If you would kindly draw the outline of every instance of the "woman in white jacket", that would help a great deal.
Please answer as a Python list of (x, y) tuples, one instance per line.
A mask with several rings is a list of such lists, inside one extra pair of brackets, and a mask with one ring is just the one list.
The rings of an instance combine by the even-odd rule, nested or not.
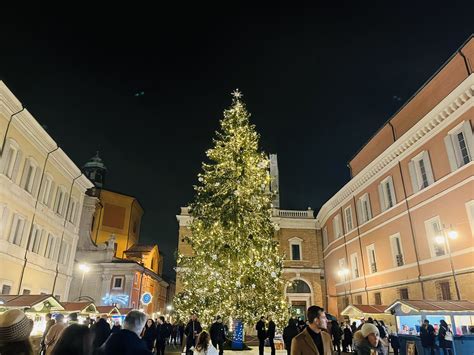
[(210, 336), (206, 331), (202, 331), (199, 335), (194, 349), (194, 355), (218, 355), (218, 352), (216, 348), (212, 345), (211, 341)]

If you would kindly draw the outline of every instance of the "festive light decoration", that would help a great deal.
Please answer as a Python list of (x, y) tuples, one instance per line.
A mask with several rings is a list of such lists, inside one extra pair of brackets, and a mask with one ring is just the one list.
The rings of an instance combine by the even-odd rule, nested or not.
[(272, 314), (275, 321), (281, 326), (285, 325), (289, 315), (289, 310), (284, 294), (285, 282), (282, 277), (283, 257), (279, 251), (277, 242), (274, 238), (275, 228), (271, 220), (272, 214), (269, 166), (269, 162), (265, 154), (258, 149), (259, 136), (254, 126), (249, 123), (250, 116), (241, 100), (242, 95), (237, 89), (233, 94), (232, 106), (224, 112), (224, 117), (220, 123), (221, 127), (214, 140), (214, 147), (206, 152), (209, 162), (204, 162), (195, 187), (195, 198), (189, 209), (192, 220), (190, 227), (192, 234), (185, 237), (185, 241), (192, 247), (192, 256), (178, 253), (177, 264), (178, 275), (183, 285), (183, 291), (176, 295), (174, 302), (178, 315), (185, 319), (192, 313), (196, 311), (204, 324), (210, 324), (215, 316), (219, 315), (253, 325), (262, 315)]
[(107, 305), (113, 305), (119, 303), (124, 306), (128, 306), (129, 296), (130, 295), (121, 294), (115, 295), (111, 295), (107, 293), (102, 299), (103, 303)]

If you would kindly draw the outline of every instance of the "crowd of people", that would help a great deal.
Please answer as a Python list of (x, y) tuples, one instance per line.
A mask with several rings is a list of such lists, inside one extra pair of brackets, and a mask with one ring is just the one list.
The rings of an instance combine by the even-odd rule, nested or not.
[[(41, 339), (39, 355), (137, 355), (164, 354), (167, 344), (185, 345), (186, 355), (222, 355), (227, 329), (220, 316), (216, 317), (208, 332), (203, 329), (196, 314), (192, 315), (187, 324), (180, 322), (173, 324), (166, 322), (163, 316), (154, 320), (149, 318), (144, 312), (133, 310), (126, 315), (122, 325), (116, 323), (111, 327), (106, 316), (79, 325), (77, 313), (71, 313), (66, 320), (63, 314), (56, 314), (54, 318), (48, 313), (45, 331)], [(317, 306), (310, 306), (307, 311), (307, 321), (291, 318), (283, 331), (283, 340), (288, 355), (327, 355), (344, 352), (349, 352), (359, 355), (388, 355), (390, 345), (395, 355), (399, 354), (400, 344), (396, 333), (390, 333), (382, 320), (362, 319), (360, 324), (344, 322), (340, 324), (334, 319), (328, 320), (324, 309)], [(13, 309), (0, 314), (0, 355), (33, 355), (33, 350), (30, 340), (30, 334), (33, 328), (33, 321), (27, 317), (22, 310)], [(451, 355), (453, 336), (449, 325), (442, 319), (438, 331), (425, 319), (420, 331), (420, 336), (424, 354), (434, 355), (438, 346), (436, 340), (445, 355)], [(265, 342), (268, 338), (271, 354), (275, 355), (275, 342), (276, 325), (271, 318), (262, 316), (256, 324), (260, 355), (264, 354)]]

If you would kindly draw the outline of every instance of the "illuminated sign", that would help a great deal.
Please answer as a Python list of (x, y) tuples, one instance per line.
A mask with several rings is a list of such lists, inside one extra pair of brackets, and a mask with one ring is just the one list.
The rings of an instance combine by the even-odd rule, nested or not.
[(151, 293), (147, 292), (146, 292), (142, 294), (141, 301), (142, 304), (147, 305), (152, 302), (152, 297)]
[(105, 297), (102, 297), (102, 300), (105, 305), (109, 305), (120, 304), (124, 306), (128, 306), (129, 298), (129, 296), (124, 294), (117, 294), (111, 295), (107, 293)]

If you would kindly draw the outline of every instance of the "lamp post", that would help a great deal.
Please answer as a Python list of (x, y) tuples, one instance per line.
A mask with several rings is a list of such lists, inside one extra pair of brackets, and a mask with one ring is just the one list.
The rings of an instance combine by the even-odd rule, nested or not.
[(346, 268), (341, 268), (338, 272), (338, 274), (342, 281), (344, 285), (344, 309), (346, 306), (345, 304), (347, 299), (347, 294), (346, 283), (347, 275), (349, 274), (349, 270)]
[(80, 289), (79, 294), (79, 299), (81, 298), (82, 294), (83, 285), (85, 276), (86, 273), (90, 271), (90, 266), (86, 264), (82, 263), (78, 265), (80, 271), (81, 270), (82, 272), (82, 277)]
[(452, 257), (449, 240), (453, 240), (457, 239), (458, 235), (457, 231), (453, 230), (451, 226), (448, 230), (443, 224), (443, 228), (440, 230), (440, 234), (435, 237), (435, 242), (439, 245), (446, 244), (446, 249), (448, 253), (450, 262), (451, 270), (455, 286), (456, 294), (458, 300), (461, 300), (460, 293), (458, 285)]

